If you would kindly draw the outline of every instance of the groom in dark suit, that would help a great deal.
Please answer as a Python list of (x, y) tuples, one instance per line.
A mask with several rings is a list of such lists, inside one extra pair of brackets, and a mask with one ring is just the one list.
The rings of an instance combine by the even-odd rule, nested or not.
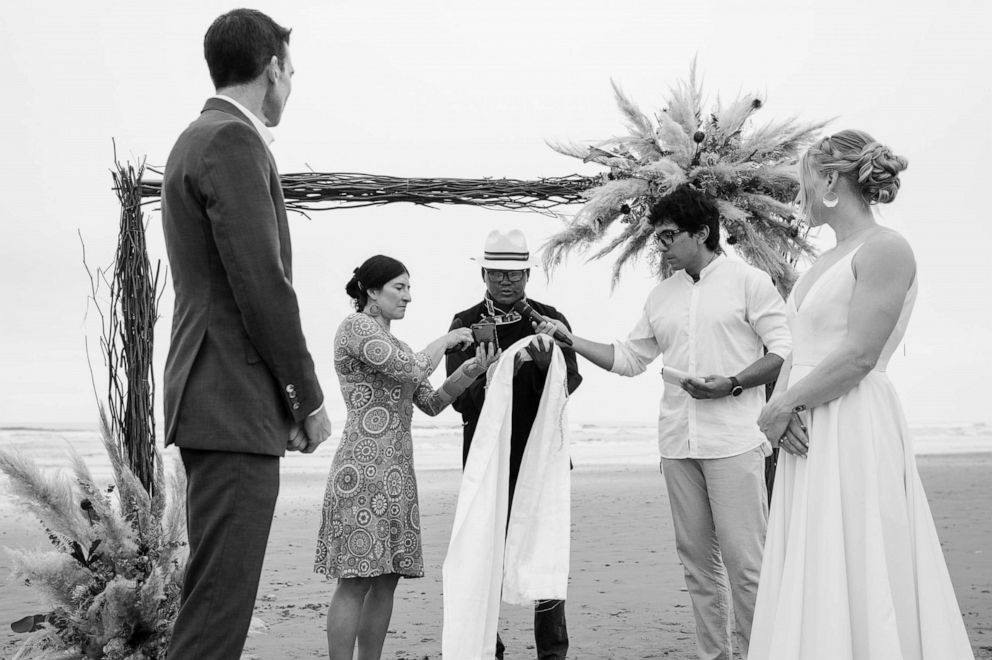
[(166, 163), (162, 200), (164, 232), (176, 295), (171, 343), (165, 371), (166, 443), (179, 446), (187, 477), (187, 514), (190, 552), (180, 606), (168, 655), (169, 660), (240, 658), (251, 617), (279, 486), (279, 459), (287, 449), (311, 452), (330, 435), (330, 424), (302, 330), (296, 295), (292, 286), (290, 237), (278, 171), (267, 145), (273, 140), (268, 127), (278, 125), (290, 91), (293, 68), (288, 49), (290, 32), (259, 11), (238, 9), (217, 18), (204, 37), (205, 58), (218, 95), (208, 100), (201, 114), (179, 137)]

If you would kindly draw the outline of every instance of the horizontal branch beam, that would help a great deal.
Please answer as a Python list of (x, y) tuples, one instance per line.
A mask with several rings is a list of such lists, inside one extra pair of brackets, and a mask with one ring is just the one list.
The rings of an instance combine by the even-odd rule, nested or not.
[[(282, 188), (287, 208), (302, 211), (332, 210), (404, 202), (421, 205), (456, 204), (496, 209), (548, 211), (557, 207), (585, 202), (582, 192), (603, 182), (603, 177), (573, 175), (532, 180), (498, 178), (468, 179), (438, 178), (405, 178), (356, 173), (296, 173), (281, 175)], [(141, 193), (143, 204), (161, 198), (162, 180), (141, 180)]]

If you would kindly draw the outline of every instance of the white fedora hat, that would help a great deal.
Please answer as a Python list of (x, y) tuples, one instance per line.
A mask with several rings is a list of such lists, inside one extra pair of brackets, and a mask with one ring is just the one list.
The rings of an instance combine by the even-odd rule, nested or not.
[(538, 265), (537, 261), (532, 259), (523, 232), (517, 229), (513, 229), (505, 233), (495, 230), (491, 231), (486, 238), (483, 256), (475, 260), (482, 268), (497, 270), (526, 270)]

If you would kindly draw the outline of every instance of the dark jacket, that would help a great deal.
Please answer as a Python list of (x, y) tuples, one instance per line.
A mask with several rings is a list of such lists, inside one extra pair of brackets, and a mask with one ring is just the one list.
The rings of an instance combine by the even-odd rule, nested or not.
[[(547, 373), (539, 369), (531, 360), (523, 363), (513, 381), (513, 396), (510, 467), (512, 490), (526, 443), (536, 416)], [(463, 465), (466, 460), (484, 402), (486, 378), (483, 374), (451, 404), (461, 414), (463, 419)], [(507, 348), (518, 340), (536, 334), (529, 320), (524, 318), (516, 323), (497, 326), (497, 334), (500, 347)], [(486, 313), (486, 306), (484, 301), (455, 315), (450, 328), (468, 327), (480, 321)], [(582, 378), (578, 371), (576, 355), (573, 350), (565, 348), (563, 352), (567, 369), (567, 389), (570, 395), (578, 387)], [(446, 360), (446, 370), (449, 376), (466, 360), (474, 354), (474, 346), (467, 349), (449, 354)], [(568, 326), (566, 318), (553, 307), (528, 298), (528, 302), (534, 310), (546, 317), (562, 321)]]
[(321, 405), (323, 398), (302, 331), (297, 300), (292, 284), (290, 235), (279, 175), (271, 153), (247, 117), (223, 99), (209, 99), (199, 117), (179, 137), (166, 163), (162, 194), (163, 226), (175, 293), (175, 305), (170, 348), (164, 375), (165, 442), (185, 448), (284, 455), (290, 427)]

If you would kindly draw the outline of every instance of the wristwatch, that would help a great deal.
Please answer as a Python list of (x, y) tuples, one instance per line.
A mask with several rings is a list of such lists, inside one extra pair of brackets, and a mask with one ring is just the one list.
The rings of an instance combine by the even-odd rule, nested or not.
[(732, 388), (730, 394), (735, 397), (739, 396), (744, 390), (736, 376), (732, 376), (728, 378), (731, 382)]

